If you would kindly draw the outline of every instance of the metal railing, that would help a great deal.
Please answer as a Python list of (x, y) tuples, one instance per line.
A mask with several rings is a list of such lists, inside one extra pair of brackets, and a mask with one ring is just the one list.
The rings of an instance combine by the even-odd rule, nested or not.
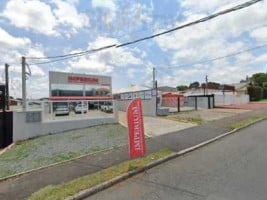
[(110, 117), (114, 117), (114, 107), (113, 109), (114, 101), (112, 100), (66, 100), (64, 101), (27, 101), (26, 106), (26, 111), (42, 111), (42, 117), (43, 121), (58, 120), (70, 119), (89, 118), (97, 118)]

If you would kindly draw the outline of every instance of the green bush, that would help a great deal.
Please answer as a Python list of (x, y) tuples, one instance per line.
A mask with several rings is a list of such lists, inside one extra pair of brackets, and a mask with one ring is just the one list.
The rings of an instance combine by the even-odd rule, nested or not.
[(267, 88), (264, 88), (263, 91), (263, 98), (266, 99), (267, 99)]
[(263, 89), (260, 87), (256, 86), (252, 86), (247, 88), (249, 97), (250, 97), (250, 101), (258, 101), (262, 99), (263, 97)]

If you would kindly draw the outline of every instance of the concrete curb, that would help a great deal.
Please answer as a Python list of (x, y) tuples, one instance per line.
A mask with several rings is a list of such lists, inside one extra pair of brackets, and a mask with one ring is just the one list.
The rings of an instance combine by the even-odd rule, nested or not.
[(206, 141), (199, 144), (180, 151), (178, 152), (172, 153), (169, 155), (163, 158), (156, 160), (155, 161), (150, 163), (145, 166), (129, 172), (125, 173), (110, 180), (90, 188), (82, 191), (73, 196), (67, 198), (64, 200), (81, 200), (94, 194), (110, 187), (131, 177), (161, 164), (165, 162), (183, 155), (198, 149), (207, 145), (239, 131), (248, 127), (252, 125), (267, 119), (267, 117), (258, 120), (244, 126), (225, 133)]
[[(125, 145), (121, 145), (115, 148), (110, 148), (98, 151), (91, 153), (87, 153), (89, 154), (82, 155), (78, 157), (67, 160), (61, 161), (62, 162), (53, 163), (49, 165), (44, 166), (30, 170), (22, 172), (12, 175), (6, 177), (0, 178), (0, 182), (2, 182), (10, 179), (19, 177), (20, 176), (34, 172), (45, 169), (58, 165), (73, 161), (74, 161), (81, 158), (88, 156), (95, 155), (95, 154), (104, 152), (108, 151), (125, 146), (126, 145), (128, 144), (123, 144)], [(11, 146), (10, 144), (10, 149), (14, 144), (14, 142)], [(7, 149), (9, 147), (8, 145)]]
[(7, 151), (8, 150), (12, 148), (15, 144), (16, 143), (13, 143), (11, 144), (5, 148), (0, 151), (0, 155), (1, 155)]

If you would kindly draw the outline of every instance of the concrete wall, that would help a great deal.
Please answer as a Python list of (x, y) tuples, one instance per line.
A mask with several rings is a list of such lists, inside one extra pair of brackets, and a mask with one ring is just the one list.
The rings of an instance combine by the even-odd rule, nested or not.
[(217, 95), (216, 93), (215, 98), (215, 106), (219, 106), (235, 104), (244, 104), (249, 103), (249, 96), (247, 95), (237, 95), (233, 94), (229, 95), (230, 94), (221, 95)]
[[(152, 98), (151, 100), (142, 100), (143, 115), (146, 116), (156, 116), (156, 98)], [(132, 100), (117, 100), (116, 101), (115, 100), (117, 107), (119, 111), (124, 111), (124, 112), (126, 111), (129, 104)]]
[(44, 122), (42, 120), (38, 122), (26, 122), (26, 113), (28, 112), (14, 112), (13, 115), (13, 140), (14, 142), (31, 138), (38, 136), (49, 134), (64, 132), (64, 131), (77, 129), (82, 128), (84, 128), (97, 125), (117, 123), (118, 121), (117, 119), (113, 117), (107, 118), (96, 118), (88, 119), (90, 118), (85, 119), (67, 120), (48, 121)]
[[(197, 96), (197, 106), (198, 108), (202, 108), (209, 109), (209, 106), (208, 97), (201, 97)], [(188, 97), (188, 100), (186, 106), (193, 107), (195, 108), (195, 97)], [(213, 103), (213, 99), (214, 98), (210, 97), (210, 108), (213, 108), (214, 107)]]

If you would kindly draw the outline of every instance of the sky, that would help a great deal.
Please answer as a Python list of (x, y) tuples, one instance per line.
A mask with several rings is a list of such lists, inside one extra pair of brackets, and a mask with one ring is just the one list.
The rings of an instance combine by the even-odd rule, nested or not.
[[(225, 84), (236, 83), (255, 73), (267, 71), (267, 47), (248, 52), (231, 57), (210, 62), (200, 62), (258, 46), (267, 44), (267, 2), (266, 0), (250, 7), (214, 19), (209, 21), (180, 30), (146, 41), (119, 48), (113, 48), (66, 60), (45, 64), (34, 64), (41, 61), (26, 59), (32, 73), (27, 79), (27, 98), (33, 98), (48, 97), (48, 71), (57, 71), (112, 76), (113, 93), (127, 90), (132, 85), (142, 88), (152, 87), (152, 70), (156, 68), (156, 77), (159, 86), (175, 86), (184, 84), (188, 85), (195, 81), (204, 82), (206, 74), (209, 81)], [(4, 64), (8, 63), (10, 67), (10, 96), (21, 97), (21, 57), (42, 57), (53, 56), (77, 52), (101, 47), (113, 44), (120, 44), (163, 31), (200, 18), (247, 1), (248, 0), (205, 0), (199, 1), (191, 0), (104, 0), (0, 0), (0, 82), (4, 83)]]

